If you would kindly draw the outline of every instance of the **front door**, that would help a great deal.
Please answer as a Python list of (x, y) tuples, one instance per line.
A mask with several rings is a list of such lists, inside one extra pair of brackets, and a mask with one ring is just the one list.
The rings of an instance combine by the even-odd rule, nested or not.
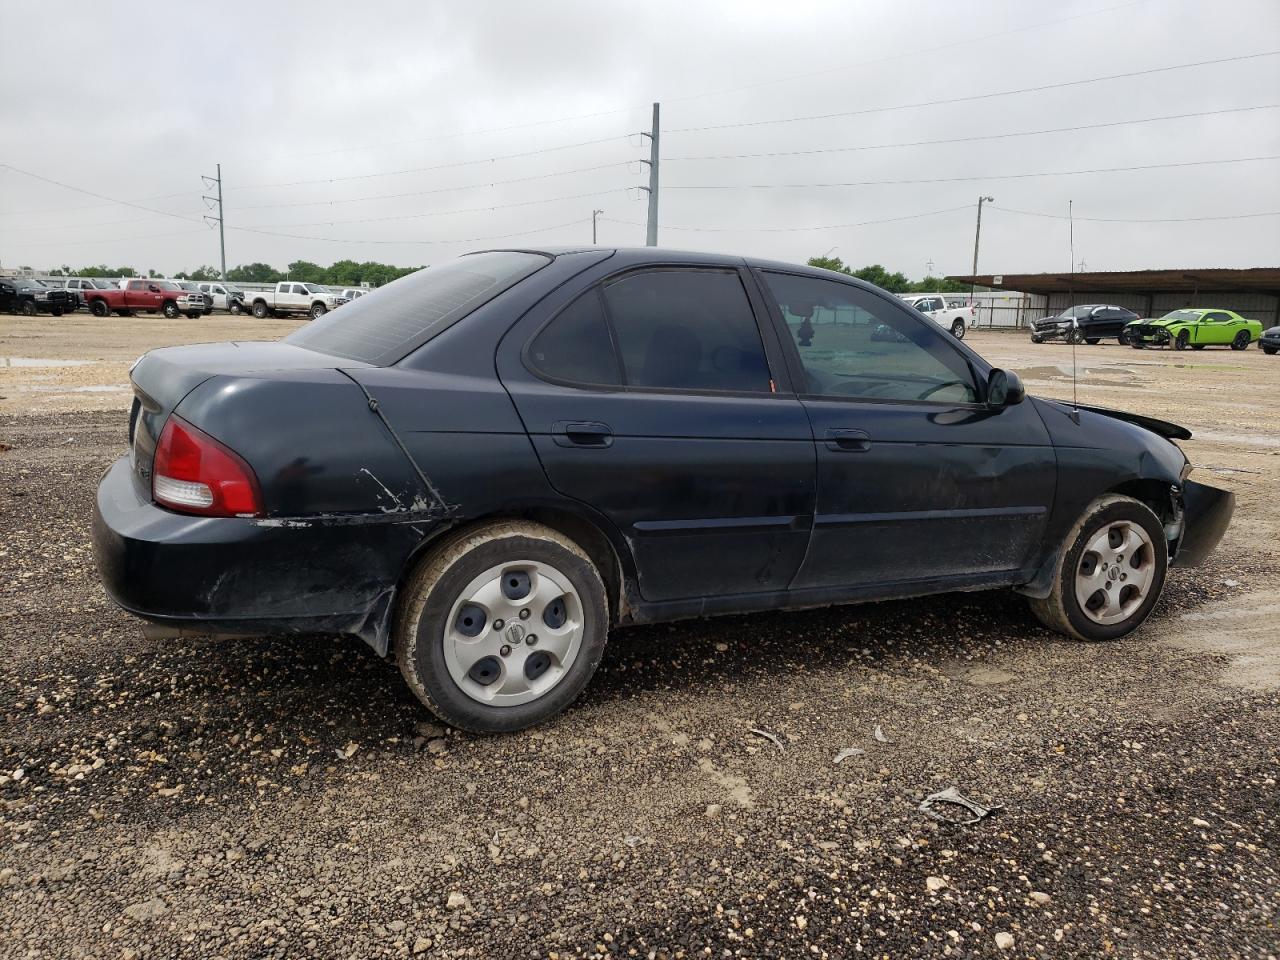
[(779, 272), (762, 271), (763, 286), (772, 294), (777, 319), (813, 429), (818, 478), (817, 507), (810, 550), (794, 583), (795, 589), (923, 582), (1005, 580), (1032, 561), (1044, 531), (1056, 484), (1055, 456), (1045, 427), (1031, 402), (993, 410), (982, 403), (985, 388), (966, 352), (896, 299), (853, 284)]
[(632, 551), (643, 599), (660, 601), (784, 590), (800, 567), (808, 541), (814, 503), (814, 461), (809, 422), (798, 399), (775, 391), (776, 378), (783, 376), (778, 345), (770, 328), (762, 341), (763, 302), (740, 269), (674, 267), (637, 269), (611, 277), (600, 267), (596, 285), (555, 293), (527, 315), (505, 338), (497, 356), (500, 376), (516, 405), (552, 487), (603, 516)]

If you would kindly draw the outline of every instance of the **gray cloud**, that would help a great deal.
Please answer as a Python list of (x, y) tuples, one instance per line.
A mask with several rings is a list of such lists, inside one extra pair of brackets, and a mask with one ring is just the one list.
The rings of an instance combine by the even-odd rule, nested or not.
[[(839, 112), (964, 96), (1280, 48), (1280, 7), (1271, 0), (1237, 0), (1227, 8), (1186, 0), (1033, 4), (997, 0), (971, 5), (929, 0), (873, 6), (844, 3), (653, 2), (642, 6), (564, 2), (226, 4), (217, 9), (129, 2), (10, 4), (7, 22), (29, 27), (0, 63), (2, 163), (178, 216), (169, 217), (107, 203), (0, 169), (0, 264), (44, 267), (104, 262), (171, 271), (217, 261), (217, 235), (203, 226), (200, 176), (221, 161), (227, 184), (228, 262), (350, 259), (426, 264), (484, 245), (587, 242), (592, 207), (603, 207), (602, 243), (642, 244), (646, 142), (633, 134), (647, 125), (651, 101), (663, 101), (662, 244), (801, 260), (829, 249), (855, 265), (875, 261), (910, 274), (967, 272), (972, 254), (973, 204), (980, 193), (997, 197), (984, 218), (982, 265), (1007, 272), (1066, 268), (1066, 224), (1013, 211), (1064, 214), (1071, 199), (1080, 218), (1180, 218), (1280, 211), (1280, 161), (1057, 177), (1002, 179), (998, 175), (1280, 155), (1280, 109), (1010, 139), (754, 159), (684, 160), (675, 158), (800, 151), (966, 137), (1280, 103), (1280, 56), (962, 104), (888, 111), (828, 120), (678, 133), (685, 128)], [(1253, 266), (1277, 262), (1280, 217), (1193, 223), (1076, 223), (1076, 253), (1092, 270), (1166, 266)], [(697, 189), (693, 187), (966, 178), (976, 181), (829, 188)], [(781, 230), (885, 220), (934, 211), (934, 216), (857, 227)], [(540, 150), (537, 156), (445, 167), (496, 156)]]

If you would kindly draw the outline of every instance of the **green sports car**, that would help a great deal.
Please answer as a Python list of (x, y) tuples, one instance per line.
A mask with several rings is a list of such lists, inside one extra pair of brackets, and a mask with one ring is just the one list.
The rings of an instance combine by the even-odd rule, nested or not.
[(1232, 350), (1243, 350), (1262, 336), (1262, 326), (1259, 322), (1245, 318), (1232, 311), (1223, 309), (1179, 309), (1171, 312), (1156, 320), (1134, 320), (1125, 326), (1122, 341), (1127, 340), (1136, 350), (1149, 346), (1172, 346), (1179, 350), (1189, 348), (1199, 350), (1210, 345), (1230, 346)]

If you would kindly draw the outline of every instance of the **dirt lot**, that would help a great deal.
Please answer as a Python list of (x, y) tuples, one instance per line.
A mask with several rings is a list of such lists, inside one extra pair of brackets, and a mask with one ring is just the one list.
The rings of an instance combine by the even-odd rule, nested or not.
[[(149, 642), (99, 591), (86, 532), (95, 483), (125, 444), (126, 370), (138, 353), (164, 343), (282, 335), (291, 322), (91, 318), (55, 320), (0, 317), (0, 718), (0, 954), (7, 957), (241, 956), (700, 957), (1005, 956), (1275, 957), (1280, 951), (1280, 605), (1279, 360), (1251, 351), (1139, 352), (1113, 345), (1079, 348), (1081, 402), (1124, 407), (1185, 422), (1198, 437), (1185, 445), (1200, 478), (1237, 491), (1237, 518), (1210, 567), (1175, 572), (1153, 622), (1137, 636), (1113, 645), (1074, 644), (1039, 628), (1015, 595), (962, 595), (796, 614), (730, 618), (618, 632), (584, 701), (549, 727), (505, 738), (471, 738), (432, 725), (388, 664), (353, 639)], [(1069, 397), (1071, 348), (976, 331), (970, 341), (993, 362), (1021, 371), (1033, 393)], [(951, 786), (1002, 810), (973, 827), (939, 826), (915, 809), (926, 794)], [(842, 747), (866, 751), (834, 764)]]

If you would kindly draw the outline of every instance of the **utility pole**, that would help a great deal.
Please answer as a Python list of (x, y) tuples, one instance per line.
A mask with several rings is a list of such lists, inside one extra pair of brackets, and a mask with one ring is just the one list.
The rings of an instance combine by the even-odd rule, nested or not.
[(220, 163), (216, 165), (216, 177), (201, 176), (207, 188), (216, 185), (217, 190), (216, 197), (207, 196), (203, 198), (207, 204), (216, 203), (217, 207), (217, 217), (204, 216), (205, 221), (216, 221), (219, 229), (220, 251), (220, 277), (225, 283), (226, 279), (225, 230), (223, 206), (221, 168)]
[(592, 244), (597, 245), (597, 217), (605, 212), (601, 209), (593, 209), (592, 214)]
[(659, 125), (660, 104), (655, 102), (652, 106), (652, 123), (651, 132), (640, 134), (651, 139), (651, 152), (649, 161), (640, 161), (650, 166), (649, 186), (639, 188), (648, 192), (648, 207), (646, 225), (646, 246), (657, 246), (659, 173)]
[[(975, 278), (977, 273), (981, 225), (982, 213), (982, 209), (984, 202), (994, 202), (994, 198), (989, 196), (980, 196), (978, 199), (977, 220), (975, 234), (975, 241), (972, 274)], [(971, 281), (971, 303), (976, 303), (975, 285), (975, 281)]]

